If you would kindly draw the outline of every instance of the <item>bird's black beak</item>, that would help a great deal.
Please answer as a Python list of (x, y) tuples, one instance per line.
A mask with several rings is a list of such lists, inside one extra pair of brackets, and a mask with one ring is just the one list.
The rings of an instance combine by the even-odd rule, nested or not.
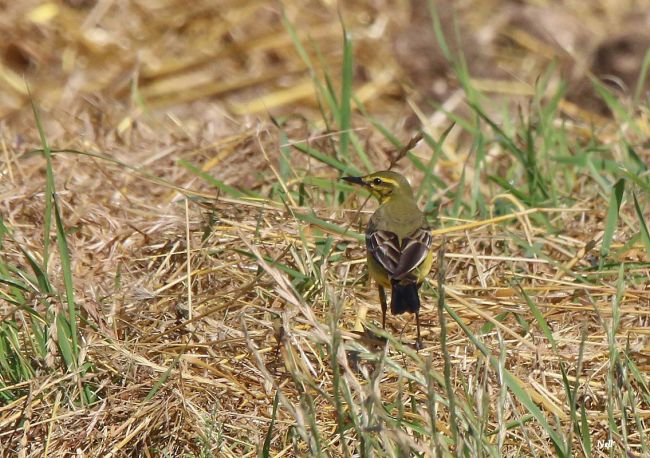
[(347, 177), (341, 177), (341, 179), (350, 183), (360, 185), (365, 185), (361, 177), (356, 177), (351, 176)]

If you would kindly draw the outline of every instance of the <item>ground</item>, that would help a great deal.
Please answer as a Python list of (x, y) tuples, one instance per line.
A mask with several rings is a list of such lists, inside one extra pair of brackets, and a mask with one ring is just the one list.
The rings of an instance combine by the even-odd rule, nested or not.
[[(650, 267), (647, 71), (648, 67), (647, 2), (357, 0), (353, 2), (178, 1), (26, 1), (4, 4), (0, 24), (0, 315), (0, 443), (6, 456), (554, 456), (648, 456), (647, 418), (650, 414), (648, 326)], [(337, 178), (391, 167), (409, 177), (433, 230), (436, 261), (422, 292), (423, 349), (414, 350), (415, 324), (411, 315), (390, 316), (384, 333), (376, 288), (366, 277), (363, 226), (377, 204)]]

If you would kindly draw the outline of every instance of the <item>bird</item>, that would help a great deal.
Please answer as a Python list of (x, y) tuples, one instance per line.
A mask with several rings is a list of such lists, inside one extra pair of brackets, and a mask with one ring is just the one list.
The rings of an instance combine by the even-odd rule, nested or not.
[(419, 289), (431, 269), (433, 261), (432, 236), (424, 215), (417, 205), (411, 186), (404, 176), (394, 171), (380, 171), (364, 176), (352, 176), (340, 177), (344, 181), (364, 187), (378, 200), (379, 206), (370, 218), (365, 235), (368, 271), (371, 278), (377, 283), (382, 311), (382, 328), (385, 329), (387, 306), (386, 287), (391, 289), (391, 314), (398, 315), (407, 312), (415, 314), (417, 330), (417, 347), (421, 348), (420, 324), (419, 315), (421, 304), (419, 296)]

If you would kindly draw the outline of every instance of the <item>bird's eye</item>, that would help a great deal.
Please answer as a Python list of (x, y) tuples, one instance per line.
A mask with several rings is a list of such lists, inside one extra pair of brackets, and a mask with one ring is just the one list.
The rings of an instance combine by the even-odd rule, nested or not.
[(382, 184), (382, 180), (380, 178), (376, 178), (373, 180), (373, 184), (378, 185)]

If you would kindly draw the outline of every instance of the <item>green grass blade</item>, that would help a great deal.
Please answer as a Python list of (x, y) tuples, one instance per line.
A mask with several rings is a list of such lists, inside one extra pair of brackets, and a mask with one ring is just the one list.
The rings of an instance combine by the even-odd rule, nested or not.
[(355, 176), (363, 175), (361, 171), (352, 165), (348, 165), (315, 149), (303, 144), (294, 144), (293, 146), (299, 151), (308, 155), (319, 161), (332, 167), (348, 175)]
[(349, 162), (349, 144), (350, 138), (351, 116), (352, 83), (353, 69), (353, 59), (352, 42), (344, 26), (343, 31), (343, 55), (342, 76), (341, 97), (339, 105), (341, 107), (340, 116), (340, 143), (339, 148), (341, 157)]
[(622, 123), (629, 125), (637, 134), (644, 135), (630, 111), (625, 108), (602, 82), (595, 77), (591, 77), (591, 81), (596, 91), (612, 112), (620, 119)]
[(431, 182), (433, 177), (433, 171), (439, 158), (443, 155), (443, 150), (442, 146), (451, 131), (456, 124), (452, 122), (441, 135), (438, 141), (437, 141), (427, 134), (423, 134), (425, 140), (428, 145), (432, 146), (433, 152), (424, 172), (424, 176), (417, 194), (418, 198), (424, 195), (431, 195), (433, 191)]
[(640, 228), (641, 238), (646, 249), (646, 251), (650, 256), (650, 233), (646, 224), (643, 212), (640, 206), (635, 193), (633, 193), (633, 198), (636, 212), (639, 220)]
[(644, 171), (648, 170), (648, 166), (639, 156), (636, 151), (634, 147), (627, 142), (624, 142), (625, 148), (628, 154), (636, 166), (637, 172)]
[(309, 70), (313, 82), (320, 97), (324, 98), (326, 103), (330, 110), (336, 124), (340, 125), (340, 110), (337, 103), (335, 94), (326, 87), (323, 84), (317, 76), (315, 68), (299, 37), (297, 32), (294, 26), (288, 18), (284, 9), (282, 12), (282, 22), (290, 37), (297, 52)]
[(42, 152), (46, 162), (46, 178), (45, 203), (43, 241), (43, 272), (47, 274), (48, 268), (50, 239), (50, 235), (52, 220), (52, 198), (55, 191), (51, 154), (51, 150), (41, 122), (39, 113), (35, 101), (29, 92), (30, 101), (35, 121), (42, 146)]
[(226, 184), (207, 173), (190, 163), (184, 160), (179, 160), (178, 163), (180, 165), (226, 194), (235, 198), (254, 197), (262, 197), (251, 191), (246, 191), (244, 192)]
[(624, 178), (626, 178), (631, 182), (635, 184), (645, 192), (650, 194), (650, 185), (646, 179), (641, 176), (626, 169), (621, 169), (619, 174), (622, 174)]
[(625, 185), (625, 179), (619, 179), (615, 184), (612, 189), (609, 203), (609, 207), (605, 223), (605, 230), (601, 247), (601, 269), (605, 258), (609, 253), (610, 248), (614, 233), (617, 227), (619, 212), (623, 197)]
[(650, 67), (650, 49), (647, 49), (645, 53), (637, 81), (634, 94), (634, 103), (635, 105), (639, 104), (641, 95), (646, 84), (647, 79), (648, 75), (648, 71)]
[(440, 344), (443, 355), (443, 371), (448, 402), (449, 416), (449, 421), (451, 432), (451, 438), (453, 443), (457, 443), (458, 431), (458, 426), (456, 418), (455, 396), (451, 379), (451, 360), (447, 344), (446, 333), (446, 318), (444, 312), (446, 302), (444, 285), (445, 273), (444, 256), (445, 240), (443, 239), (438, 255), (438, 316), (440, 324)]
[(0, 274), (0, 283), (16, 288), (23, 291), (24, 292), (29, 292), (30, 290), (27, 285), (23, 282), (14, 279), (4, 275), (5, 274)]
[[(79, 351), (76, 320), (77, 322), (77, 317), (76, 306), (74, 297), (74, 293), (70, 255), (65, 232), (65, 228), (62, 221), (57, 196), (54, 194), (53, 199), (56, 224), (57, 243), (64, 280), (64, 285), (66, 293), (66, 301), (68, 305), (68, 313), (67, 318), (69, 322), (72, 350), (74, 355), (78, 355)], [(76, 359), (74, 367), (76, 367)]]
[[(56, 237), (63, 274), (66, 293), (66, 301), (68, 305), (68, 317), (59, 316), (62, 320), (66, 321), (69, 328), (66, 333), (70, 341), (70, 348), (64, 349), (72, 354), (65, 355), (68, 368), (72, 369), (76, 367), (76, 356), (79, 352), (76, 322), (76, 311), (70, 257), (65, 231), (60, 212), (55, 191), (53, 168), (51, 158), (51, 150), (44, 131), (35, 103), (32, 98), (32, 108), (43, 149), (43, 153), (46, 158), (46, 188), (45, 233), (43, 263), (44, 267), (42, 273), (47, 278), (47, 267), (49, 240), (49, 233), (51, 226), (51, 215), (54, 210), (56, 229)], [(58, 330), (62, 331), (63, 323), (61, 320), (57, 325)]]
[(438, 14), (435, 3), (435, 0), (428, 0), (428, 4), (430, 13), (432, 18), (432, 24), (437, 43), (440, 48), (442, 52), (444, 57), (451, 63), (453, 60), (453, 56), (451, 51), (447, 43), (443, 30), (439, 14)]
[(40, 292), (47, 295), (52, 294), (54, 291), (46, 274), (42, 267), (38, 263), (34, 258), (31, 253), (21, 246), (22, 245), (17, 244), (18, 248), (26, 259), (36, 278)]
[(551, 345), (554, 352), (557, 352), (557, 344), (553, 336), (553, 334), (544, 316), (535, 303), (526, 292), (520, 285), (516, 285), (518, 290), (520, 294), (524, 299), (529, 307), (534, 317), (547, 340)]
[(357, 155), (365, 167), (368, 172), (371, 172), (375, 170), (375, 167), (368, 156), (363, 148), (362, 142), (359, 139), (359, 138), (354, 131), (350, 130), (350, 141), (352, 144)]
[(591, 435), (585, 404), (581, 402), (581, 435), (582, 433), (581, 441), (585, 455), (586, 456), (592, 456), (592, 450)]
[(156, 381), (151, 389), (147, 394), (143, 402), (149, 402), (159, 391), (164, 385), (169, 378), (172, 372), (177, 365), (179, 361), (181, 356), (179, 355), (174, 358), (171, 364), (165, 372), (161, 374), (161, 375)]
[(512, 194), (520, 200), (527, 203), (530, 202), (530, 196), (514, 186), (507, 180), (499, 176), (491, 175), (487, 177), (491, 181), (497, 184), (501, 187), (508, 192)]
[(273, 430), (275, 425), (280, 397), (278, 389), (275, 395), (272, 410), (269, 427), (266, 434), (261, 454), (261, 458), (269, 458), (271, 450), (271, 443), (273, 436)]
[(55, 324), (57, 331), (57, 344), (67, 368), (71, 370), (74, 370), (77, 361), (73, 346), (73, 341), (70, 329), (70, 324), (65, 314), (59, 313), (56, 317)]
[[(303, 281), (309, 280), (310, 277), (307, 276), (301, 272), (286, 265), (280, 262), (269, 256), (264, 256), (261, 258), (270, 265), (287, 274), (294, 280)], [(257, 256), (252, 252), (237, 248), (233, 250), (238, 253), (253, 259), (257, 259)]]
[(299, 220), (322, 228), (330, 232), (352, 238), (361, 241), (365, 241), (365, 235), (357, 232), (349, 228), (343, 227), (323, 220), (312, 214), (308, 214), (296, 212), (295, 217)]

